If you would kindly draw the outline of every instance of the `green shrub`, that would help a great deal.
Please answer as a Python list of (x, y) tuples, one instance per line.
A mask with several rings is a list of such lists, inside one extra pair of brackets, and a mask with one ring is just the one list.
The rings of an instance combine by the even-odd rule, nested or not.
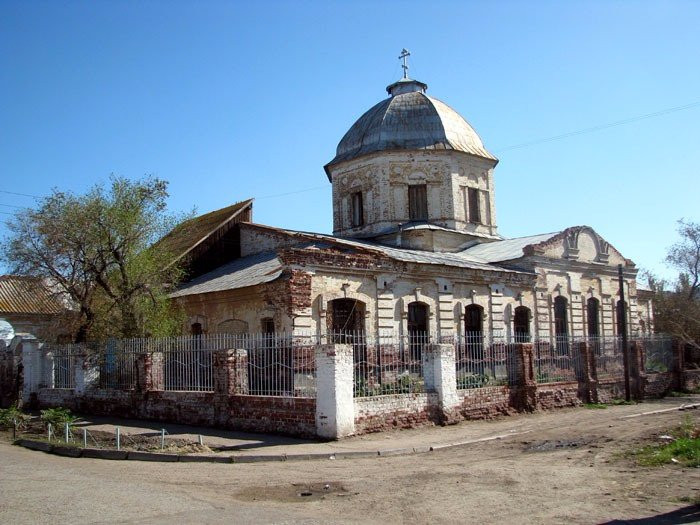
[(41, 419), (46, 425), (50, 424), (55, 427), (63, 426), (67, 423), (71, 426), (78, 418), (67, 409), (62, 407), (55, 407), (57, 408), (46, 409), (41, 411)]
[(15, 424), (19, 430), (25, 427), (27, 423), (32, 417), (22, 412), (16, 405), (6, 409), (0, 409), (0, 427), (7, 428), (12, 428)]

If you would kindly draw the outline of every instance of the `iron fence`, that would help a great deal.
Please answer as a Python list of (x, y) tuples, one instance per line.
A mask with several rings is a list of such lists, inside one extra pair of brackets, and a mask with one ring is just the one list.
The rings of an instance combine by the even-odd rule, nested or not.
[(515, 384), (516, 379), (515, 370), (515, 346), (513, 341), (508, 342), (503, 332), (477, 332), (473, 331), (458, 335), (454, 341), (455, 353), (456, 380), (458, 389), (469, 389), (500, 385)]
[(48, 347), (48, 351), (51, 353), (53, 360), (53, 368), (52, 387), (58, 389), (71, 389), (75, 388), (75, 372), (77, 359), (84, 353), (80, 344), (68, 344), (66, 345), (57, 345)]
[(96, 357), (99, 368), (99, 388), (108, 389), (131, 390), (136, 388), (137, 378), (137, 362), (138, 356), (144, 353), (142, 349), (130, 340), (118, 340), (110, 339), (105, 345), (103, 351), (99, 348), (94, 354)]
[(344, 331), (337, 333), (330, 333), (327, 337), (328, 342), (351, 345), (353, 349), (354, 381), (354, 397), (368, 397), (381, 395), (418, 393), (426, 391), (423, 375), (423, 361), (426, 347), (436, 340), (435, 335), (425, 332), (412, 332), (406, 335), (400, 335), (393, 333), (385, 333), (374, 336), (369, 336), (363, 332)]
[(566, 381), (576, 381), (582, 377), (582, 362), (580, 350), (578, 346), (579, 341), (567, 336), (556, 336), (543, 339), (535, 339), (533, 346), (533, 362), (536, 382), (542, 384)]
[(588, 342), (590, 351), (595, 361), (596, 373), (596, 377), (601, 380), (612, 379), (620, 379), (624, 377), (624, 360), (622, 338), (618, 336), (603, 337), (595, 336), (589, 336), (584, 339)]
[(645, 360), (644, 367), (647, 372), (657, 373), (670, 372), (673, 368), (674, 357), (673, 352), (673, 342), (670, 337), (662, 335), (654, 335), (643, 339)]

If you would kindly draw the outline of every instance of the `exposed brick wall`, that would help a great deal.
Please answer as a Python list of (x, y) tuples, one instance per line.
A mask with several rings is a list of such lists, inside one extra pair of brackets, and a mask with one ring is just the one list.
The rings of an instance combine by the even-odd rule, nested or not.
[(463, 419), (485, 419), (514, 413), (515, 409), (511, 405), (511, 389), (507, 386), (495, 386), (482, 388), (458, 390), (458, 396), (460, 397), (461, 403), (458, 409), (459, 416)]
[(625, 395), (625, 387), (623, 379), (609, 379), (607, 380), (600, 380), (597, 385), (598, 399), (600, 403), (608, 403), (617, 399), (624, 399)]
[(315, 400), (306, 398), (285, 398), (265, 396), (248, 396), (238, 395), (225, 398), (210, 392), (151, 391), (145, 393), (110, 390), (91, 390), (80, 397), (69, 389), (40, 389), (38, 397), (41, 407), (67, 407), (77, 412), (108, 416), (129, 417), (176, 423), (217, 427), (257, 432), (278, 433), (309, 437), (315, 435)]
[(674, 373), (651, 373), (647, 374), (644, 383), (644, 397), (661, 397), (673, 389), (674, 383)]
[(696, 370), (686, 370), (682, 372), (682, 390), (695, 390), (700, 388), (700, 369)]
[(539, 408), (544, 409), (560, 408), (581, 405), (585, 395), (585, 391), (578, 382), (558, 382), (560, 383), (542, 384), (537, 384), (537, 403)]
[(436, 408), (435, 394), (420, 393), (416, 394), (388, 395), (354, 399), (355, 413), (355, 434), (361, 434), (403, 428), (413, 428), (424, 425), (431, 425), (436, 423), (439, 417)]

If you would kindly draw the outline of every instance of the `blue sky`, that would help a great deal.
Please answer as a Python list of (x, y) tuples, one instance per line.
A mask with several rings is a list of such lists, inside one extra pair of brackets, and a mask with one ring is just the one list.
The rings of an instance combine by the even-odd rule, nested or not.
[[(170, 181), (170, 209), (208, 211), (253, 196), (255, 222), (328, 233), (332, 227), (330, 186), (321, 167), (332, 158), (340, 137), (363, 112), (387, 95), (384, 87), (401, 76), (398, 55), (403, 46), (412, 51), (410, 75), (430, 85), (428, 93), (448, 103), (470, 122), (500, 161), (495, 173), (497, 217), (501, 234), (510, 237), (555, 231), (571, 225), (588, 224), (641, 267), (664, 273), (661, 259), (674, 238), (677, 218), (699, 220), (700, 105), (627, 124), (513, 149), (517, 145), (700, 101), (700, 2), (249, 2), (19, 2), (4, 0), (0, 12), (0, 190), (43, 196), (53, 187), (80, 192), (116, 173), (135, 179), (149, 173)], [(11, 214), (15, 206), (33, 206), (33, 199), (0, 192), (0, 211)]]

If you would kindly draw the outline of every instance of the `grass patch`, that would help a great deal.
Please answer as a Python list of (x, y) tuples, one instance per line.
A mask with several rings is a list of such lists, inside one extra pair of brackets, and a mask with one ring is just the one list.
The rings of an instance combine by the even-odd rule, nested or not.
[(668, 443), (648, 445), (632, 453), (641, 466), (658, 466), (671, 463), (687, 467), (700, 467), (700, 426), (696, 424), (691, 415), (686, 415), (678, 426), (669, 433), (676, 439)]
[(585, 402), (584, 407), (588, 409), (605, 409), (609, 408), (605, 404), (601, 403), (586, 403)]
[(665, 445), (650, 445), (638, 450), (635, 454), (638, 463), (643, 466), (658, 466), (671, 463), (677, 463), (683, 466), (690, 467), (700, 467), (700, 438), (680, 438), (675, 441)]

